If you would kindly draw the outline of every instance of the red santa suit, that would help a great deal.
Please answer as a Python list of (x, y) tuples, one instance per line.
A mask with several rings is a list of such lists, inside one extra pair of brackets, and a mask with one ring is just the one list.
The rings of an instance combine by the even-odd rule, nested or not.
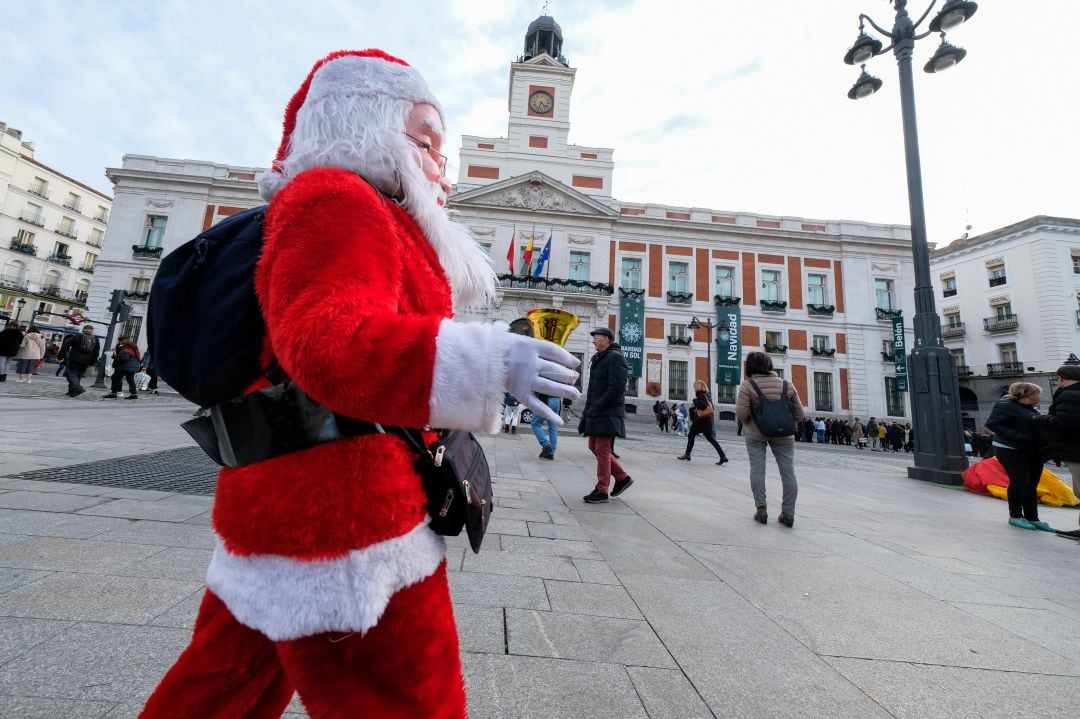
[[(192, 642), (150, 698), (143, 717), (277, 717), (295, 688), (312, 717), (457, 718), (465, 716), (465, 697), (447, 581), (444, 542), (428, 528), (424, 493), (411, 450), (395, 435), (376, 434), (337, 441), (220, 473), (212, 520), (217, 541)], [(343, 167), (315, 167), (290, 175), (287, 161), (263, 187), (272, 195), (264, 227), (264, 250), (256, 271), (256, 287), (266, 326), (265, 366), (276, 360), (308, 395), (337, 413), (385, 425), (497, 430), (505, 380), (504, 356), (506, 326), (453, 321), (454, 286), (447, 270), (480, 257), (475, 247), (450, 248), (447, 235), (422, 227), (407, 209), (368, 182), (387, 185), (377, 170), (362, 176)], [(367, 51), (333, 55), (316, 66), (290, 106), (279, 160), (304, 149), (304, 142), (290, 136), (305, 104), (359, 85), (362, 91), (435, 104), (419, 75), (395, 58)]]

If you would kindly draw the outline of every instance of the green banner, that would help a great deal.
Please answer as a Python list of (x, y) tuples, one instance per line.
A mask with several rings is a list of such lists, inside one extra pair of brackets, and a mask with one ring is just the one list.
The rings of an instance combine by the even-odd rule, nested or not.
[(738, 304), (722, 306), (717, 306), (716, 382), (720, 384), (737, 385), (741, 383), (741, 364), (742, 360), (741, 335), (741, 310)]
[(644, 333), (644, 290), (628, 290), (620, 288), (620, 304), (618, 340), (629, 367), (629, 376), (638, 377), (643, 377)]
[(893, 327), (893, 340), (894, 356), (897, 386), (898, 391), (905, 393), (908, 389), (907, 360), (904, 324), (902, 316), (897, 316), (892, 319)]

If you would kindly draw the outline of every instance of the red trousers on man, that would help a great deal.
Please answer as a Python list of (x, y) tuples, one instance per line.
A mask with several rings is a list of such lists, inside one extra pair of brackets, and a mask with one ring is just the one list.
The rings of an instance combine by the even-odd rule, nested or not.
[(457, 638), (444, 561), (433, 575), (394, 594), (378, 623), (364, 634), (326, 633), (289, 641), (273, 642), (261, 633), (239, 623), (220, 599), (207, 590), (197, 617), (193, 639), (149, 699), (140, 717), (144, 719), (267, 719), (281, 717), (295, 689), (312, 719), (360, 718), (395, 719), (465, 719), (466, 705)]
[(605, 494), (609, 492), (610, 481), (612, 476), (617, 480), (621, 480), (629, 475), (612, 455), (614, 437), (590, 436), (588, 440), (588, 448), (597, 457), (597, 480), (596, 489)]

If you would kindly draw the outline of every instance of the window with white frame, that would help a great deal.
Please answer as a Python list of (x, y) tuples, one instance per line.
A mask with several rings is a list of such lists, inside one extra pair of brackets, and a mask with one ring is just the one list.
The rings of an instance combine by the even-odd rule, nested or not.
[(102, 206), (98, 206), (94, 216), (95, 220), (103, 222), (106, 222), (108, 218), (108, 209)]
[(22, 213), (21, 218), (26, 221), (40, 226), (44, 225), (42, 206), (28, 202)]
[(639, 377), (633, 376), (627, 376), (626, 395), (628, 397), (639, 397)]
[(774, 302), (781, 300), (781, 281), (782, 273), (778, 270), (771, 270), (763, 269), (761, 272), (761, 279), (762, 291), (761, 300)]
[(24, 229), (19, 229), (16, 234), (15, 239), (15, 244), (20, 247), (29, 247), (33, 246), (35, 235), (34, 233)]
[(138, 293), (146, 293), (150, 291), (151, 283), (151, 278), (135, 277), (131, 279), (131, 291)]
[(591, 255), (587, 252), (577, 251), (571, 251), (569, 255), (569, 279), (581, 281), (590, 281), (590, 276)]
[(947, 277), (942, 280), (943, 292), (943, 297), (951, 297), (957, 295), (957, 281), (955, 276)]
[(19, 284), (23, 283), (26, 279), (27, 267), (24, 263), (18, 260), (9, 260), (3, 267), (2, 276), (0, 276), (4, 282)]
[(833, 411), (833, 405), (832, 374), (823, 372), (814, 372), (814, 387), (815, 409), (819, 411)]
[(956, 311), (944, 313), (943, 318), (945, 321), (945, 327), (955, 329), (961, 327), (963, 323), (962, 324), (960, 313)]
[(1080, 274), (1080, 250), (1073, 250), (1071, 255), (1072, 263), (1073, 270), (1074, 274)]
[(875, 306), (879, 309), (892, 311), (894, 308), (894, 283), (892, 279), (879, 278), (875, 278), (874, 282), (875, 300)]
[(683, 293), (687, 292), (688, 282), (688, 275), (689, 265), (685, 262), (670, 261), (668, 268), (668, 291)]
[(81, 208), (81, 199), (79, 195), (73, 192), (69, 192), (63, 204), (64, 207), (78, 212)]
[(966, 360), (964, 348), (950, 348), (949, 351), (952, 356), (957, 367), (966, 367)]
[(1007, 280), (1007, 274), (1004, 264), (994, 265), (995, 266), (988, 267), (988, 283), (990, 287), (1000, 286), (1006, 284)]
[(98, 228), (91, 228), (87, 242), (91, 245), (99, 248), (102, 246), (103, 236), (103, 232)]
[(164, 234), (167, 222), (167, 217), (163, 216), (151, 215), (147, 217), (147, 224), (145, 238), (145, 247), (163, 247), (164, 238)]
[(905, 416), (903, 397), (898, 388), (897, 378), (888, 376), (884, 378), (887, 410), (887, 415), (894, 417), (900, 417)]
[(83, 263), (82, 268), (86, 270), (91, 270), (95, 267), (97, 255), (88, 252), (85, 256)]
[(56, 291), (59, 287), (62, 281), (60, 273), (54, 270), (49, 270), (44, 276), (42, 280), (42, 286), (43, 290)]
[(894, 340), (890, 338), (881, 340), (881, 349), (883, 357), (888, 356), (893, 357), (895, 353), (895, 345)]
[(51, 255), (51, 259), (70, 259), (69, 250), (69, 245), (65, 243), (56, 241), (54, 245), (54, 249)]
[(57, 229), (58, 233), (68, 236), (75, 236), (74, 220), (72, 218), (64, 216), (61, 219)]
[(730, 266), (717, 266), (715, 269), (715, 275), (714, 294), (719, 297), (728, 298), (735, 296), (735, 268)]
[(819, 351), (824, 351), (828, 349), (828, 335), (814, 335), (812, 339), (812, 347)]
[(640, 258), (624, 257), (621, 262), (621, 287), (625, 289), (641, 289), (642, 260)]
[(670, 360), (668, 370), (668, 399), (675, 400), (685, 400), (687, 397), (687, 380), (688, 374), (687, 370), (688, 364), (686, 361), (676, 360)]
[(670, 336), (674, 339), (686, 339), (688, 335), (687, 330), (687, 326), (685, 323), (673, 322), (669, 324), (670, 330)]
[(48, 182), (43, 178), (35, 177), (30, 184), (29, 192), (42, 197), (47, 197)]
[(808, 300), (809, 304), (823, 305), (827, 305), (826, 276), (822, 274), (818, 274), (814, 273), (807, 276)]
[(783, 335), (782, 331), (777, 331), (767, 330), (765, 333), (765, 347), (778, 347), (783, 345)]
[(1004, 343), (998, 345), (999, 355), (1002, 363), (1012, 363), (1014, 364), (1018, 362), (1018, 357), (1016, 345), (1015, 343)]
[(995, 318), (998, 320), (1012, 319), (1013, 315), (1010, 301), (1003, 301), (1005, 302), (995, 303), (992, 307)]

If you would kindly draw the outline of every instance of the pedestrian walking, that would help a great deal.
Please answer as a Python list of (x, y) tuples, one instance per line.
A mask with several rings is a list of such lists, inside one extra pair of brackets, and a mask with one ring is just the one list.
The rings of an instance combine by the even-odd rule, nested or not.
[(659, 429), (664, 432), (669, 432), (669, 422), (671, 415), (671, 410), (666, 401), (662, 401), (659, 406)]
[(862, 450), (865, 446), (865, 435), (863, 426), (861, 420), (857, 419), (853, 422), (852, 431), (852, 439), (856, 448)]
[(714, 433), (714, 407), (705, 382), (698, 380), (694, 383), (695, 398), (691, 404), (692, 419), (684, 453), (676, 458), (690, 462), (696, 436), (700, 434), (716, 449), (719, 458), (716, 464), (723, 465), (729, 461)]
[(67, 396), (76, 397), (87, 391), (82, 387), (81, 382), (87, 371), (97, 360), (101, 353), (99, 340), (94, 335), (94, 329), (92, 325), (84, 325), (78, 335), (68, 335), (62, 344), (58, 357), (64, 364), (65, 369), (64, 376), (68, 384)]
[(1042, 475), (1044, 461), (1041, 455), (1042, 440), (1035, 419), (1038, 413), (1035, 408), (1041, 396), (1041, 388), (1036, 384), (1025, 382), (1017, 382), (1010, 385), (1007, 395), (996, 402), (985, 425), (995, 433), (993, 443), (997, 458), (1009, 477), (1009, 485), (1007, 493), (1011, 525), (1032, 530), (1055, 531), (1048, 523), (1039, 520), (1038, 511), (1037, 487)]
[[(771, 449), (781, 477), (782, 489), (781, 511), (778, 521), (788, 527), (793, 527), (798, 488), (794, 464), (795, 444), (793, 436), (772, 436), (774, 423), (770, 421), (770, 434), (766, 434), (756, 423), (755, 417), (767, 411), (779, 415), (778, 420), (789, 421), (793, 431), (805, 414), (796, 388), (779, 377), (773, 370), (771, 359), (764, 352), (748, 353), (744, 367), (746, 379), (740, 385), (736, 405), (736, 415), (744, 424), (744, 438), (750, 465), (750, 482), (756, 508), (754, 519), (764, 525), (768, 520), (766, 493), (766, 447)], [(790, 418), (784, 413), (790, 412)]]
[(46, 339), (35, 326), (31, 326), (23, 337), (15, 357), (16, 363), (17, 382), (31, 383), (34, 372), (44, 356), (46, 347)]
[(620, 496), (634, 481), (612, 454), (614, 437), (625, 437), (625, 396), (628, 367), (620, 347), (616, 342), (614, 332), (604, 326), (591, 331), (590, 335), (596, 352), (591, 360), (590, 373), (585, 407), (579, 424), (579, 433), (588, 437), (588, 448), (595, 455), (597, 462), (597, 480), (593, 491), (582, 499), (588, 503), (603, 503), (609, 501), (609, 486), (611, 496)]
[[(538, 413), (532, 413), (530, 425), (535, 436), (541, 447), (540, 459), (554, 460), (558, 439), (558, 425), (550, 419)], [(537, 393), (537, 397), (541, 399), (557, 416), (561, 416), (561, 405), (560, 398)]]
[(140, 367), (141, 355), (136, 345), (129, 337), (121, 337), (112, 355), (112, 366), (114, 371), (111, 380), (111, 391), (103, 398), (117, 398), (119, 393), (122, 389), (122, 384), (126, 380), (129, 390), (129, 395), (124, 399), (133, 400), (139, 398), (134, 376)]
[[(1037, 415), (1034, 419), (1035, 423), (1048, 447), (1048, 453), (1051, 458), (1063, 462), (1070, 472), (1073, 490), (1076, 495), (1080, 497), (1080, 365), (1062, 365), (1057, 371), (1058, 388), (1054, 392), (1051, 405), (1045, 415)], [(1058, 535), (1080, 540), (1080, 529), (1076, 530), (1057, 530)]]
[(24, 334), (15, 320), (8, 320), (5, 326), (4, 330), (0, 331), (0, 382), (6, 382), (9, 365), (18, 352), (21, 345)]
[(519, 424), (522, 407), (519, 401), (512, 395), (508, 393), (504, 393), (503, 406), (503, 433), (507, 433), (516, 434), (516, 430)]
[(877, 451), (879, 446), (879, 426), (875, 417), (870, 417), (866, 427), (866, 431), (870, 446), (871, 451)]

